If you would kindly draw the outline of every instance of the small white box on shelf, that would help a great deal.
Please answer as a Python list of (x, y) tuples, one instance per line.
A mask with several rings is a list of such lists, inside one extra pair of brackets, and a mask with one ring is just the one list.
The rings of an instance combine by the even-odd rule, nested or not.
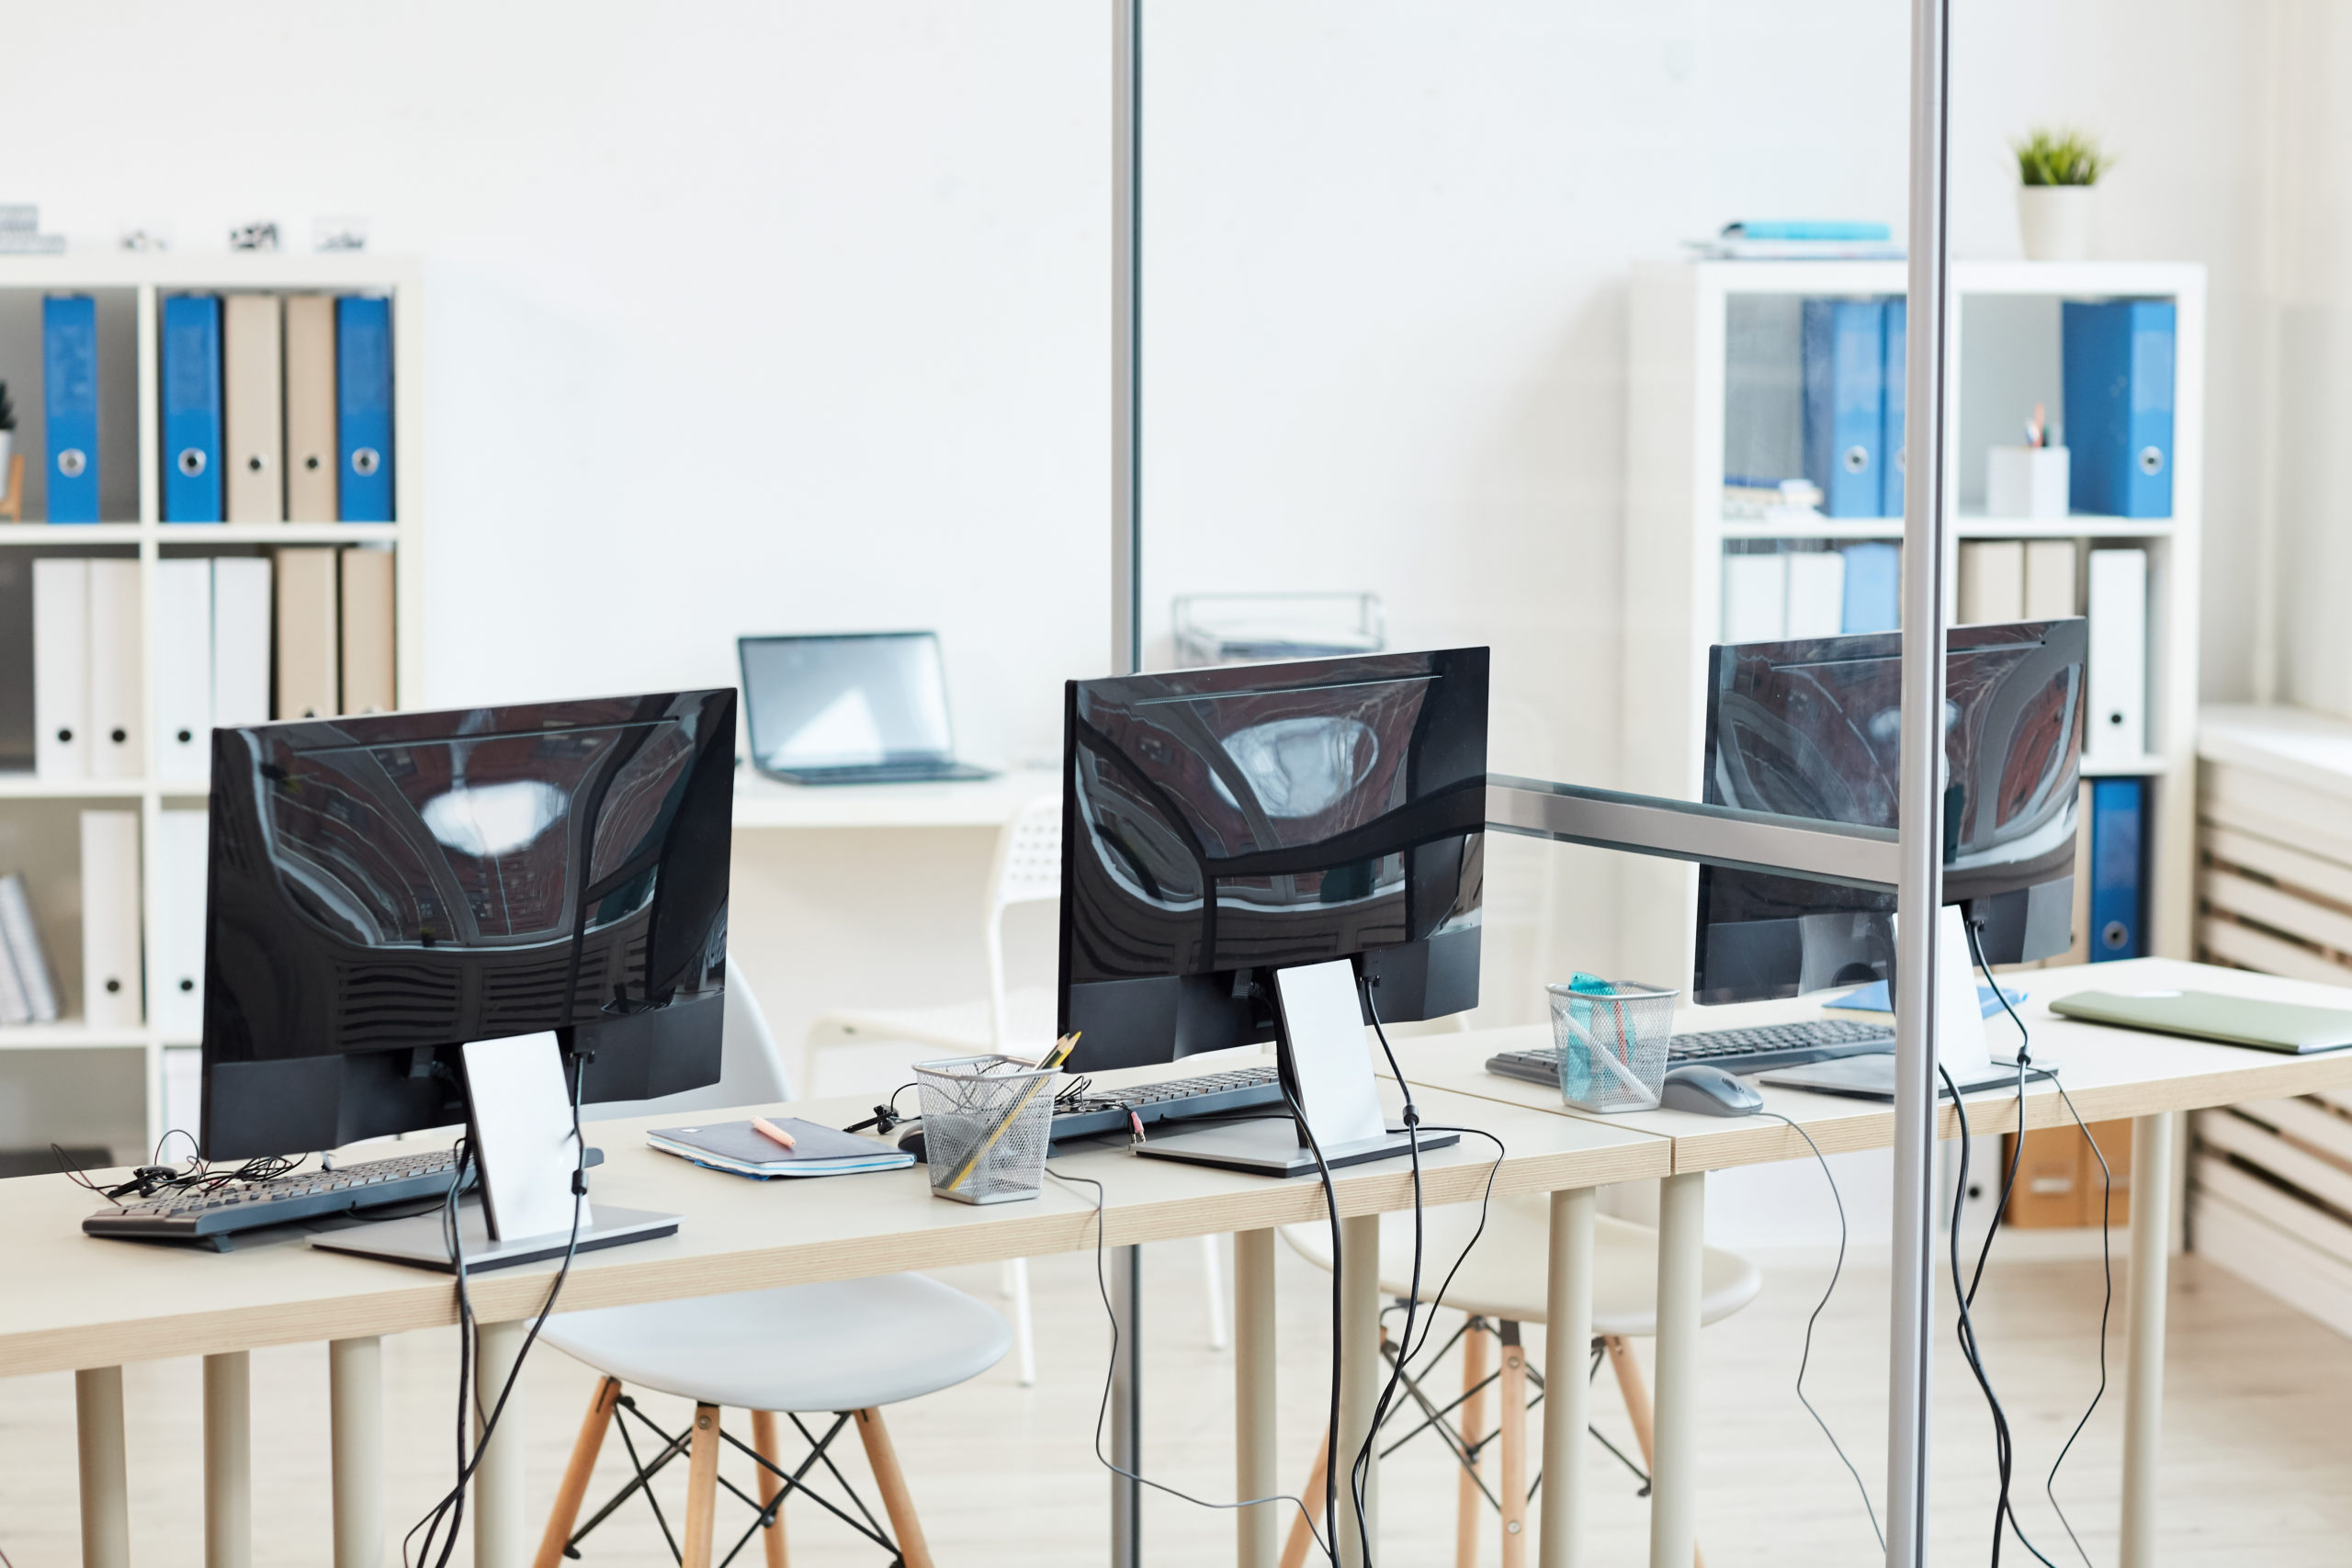
[(2068, 448), (2056, 446), (1994, 446), (1987, 452), (1986, 511), (1992, 516), (2004, 518), (2062, 519), (2069, 513), (2070, 460)]

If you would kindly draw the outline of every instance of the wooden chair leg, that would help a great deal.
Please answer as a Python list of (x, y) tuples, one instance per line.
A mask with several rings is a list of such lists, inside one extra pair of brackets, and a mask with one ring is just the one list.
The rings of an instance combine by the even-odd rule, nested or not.
[(1460, 1475), (1457, 1504), (1456, 1568), (1476, 1568), (1484, 1502), (1478, 1482), (1484, 1452), (1475, 1447), (1484, 1436), (1486, 1392), (1479, 1385), (1487, 1379), (1487, 1333), (1480, 1320), (1474, 1318), (1464, 1335), (1464, 1388), (1466, 1395), (1461, 1411), (1460, 1425), (1465, 1447), (1472, 1447), (1474, 1457)]
[(718, 1462), (722, 1445), (719, 1406), (697, 1404), (689, 1451), (689, 1476), (682, 1545), (681, 1568), (710, 1568), (713, 1548)]
[(899, 1461), (878, 1408), (871, 1407), (855, 1412), (856, 1425), (905, 1568), (933, 1568), (933, 1562)]
[[(1646, 1382), (1629, 1340), (1623, 1336), (1605, 1336), (1603, 1343), (1628, 1414), (1645, 1470), (1653, 1468), (1653, 1425), (1652, 1405)], [(1694, 1545), (1694, 1568), (1704, 1568), (1703, 1553)]]
[[(1329, 1433), (1327, 1427), (1320, 1441), (1306, 1483), (1298, 1496), (1307, 1505), (1307, 1511), (1319, 1518), (1329, 1459)], [(1295, 1517), (1277, 1568), (1304, 1568), (1313, 1538), (1306, 1514)]]
[[(763, 1470), (760, 1473), (760, 1493), (773, 1503), (775, 1510), (775, 1521), (763, 1531), (766, 1568), (788, 1568), (784, 1499), (786, 1483)], [(754, 1451), (764, 1461), (782, 1469), (775, 1413), (756, 1410), (751, 1414)]]
[(563, 1562), (563, 1550), (570, 1539), (621, 1388), (618, 1380), (607, 1376), (599, 1382), (583, 1419), (534, 1562), (534, 1568), (555, 1568)]
[(1525, 1568), (1529, 1541), (1526, 1521), (1528, 1493), (1527, 1376), (1519, 1323), (1505, 1321), (1499, 1326), (1501, 1372), (1498, 1384), (1499, 1406), (1498, 1416), (1500, 1438), (1500, 1497), (1503, 1526), (1502, 1560), (1505, 1568)]

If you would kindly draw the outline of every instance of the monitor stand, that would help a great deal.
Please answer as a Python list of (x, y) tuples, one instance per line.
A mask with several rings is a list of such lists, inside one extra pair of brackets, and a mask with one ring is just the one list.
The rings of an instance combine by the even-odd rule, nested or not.
[[(1341, 960), (1273, 971), (1278, 1068), (1313, 1132), (1324, 1166), (1333, 1168), (1410, 1155), (1416, 1136), (1412, 1131), (1384, 1121), (1351, 962)], [(1284, 1178), (1317, 1175), (1317, 1153), (1299, 1123), (1286, 1113), (1148, 1138), (1134, 1145), (1140, 1156)], [(1459, 1143), (1457, 1133), (1422, 1129), (1418, 1134), (1419, 1147), (1428, 1151)]]
[[(675, 1234), (680, 1216), (578, 1201), (578, 1235), (573, 1244), (573, 1174), (580, 1167), (559, 1043), (552, 1032), (466, 1043), (461, 1049), (470, 1115), (469, 1142), (480, 1178), (480, 1195), (459, 1200), (457, 1219), (458, 1240), (469, 1272), (520, 1264)], [(454, 1272), (445, 1211), (312, 1234), (310, 1246)]]

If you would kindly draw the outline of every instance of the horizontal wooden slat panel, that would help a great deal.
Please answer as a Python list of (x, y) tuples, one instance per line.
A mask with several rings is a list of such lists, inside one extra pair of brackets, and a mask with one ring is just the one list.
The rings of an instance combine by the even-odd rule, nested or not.
[(2352, 1267), (2352, 1224), (2267, 1184), (2258, 1178), (2212, 1155), (2199, 1155), (2191, 1165), (2191, 1180), (2199, 1190), (2220, 1197)]
[(2346, 1265), (2215, 1191), (2202, 1190), (2192, 1193), (2190, 1222), (2199, 1254), (2343, 1334), (2352, 1335), (2352, 1265)]
[(2310, 891), (2340, 905), (2352, 908), (2352, 866), (2245, 830), (2209, 822), (2202, 829), (2202, 846), (2216, 860), (2263, 874), (2292, 888)]
[(2237, 827), (2284, 841), (2306, 845), (2312, 852), (2352, 863), (2352, 824), (2346, 824), (2344, 801), (2253, 769), (2207, 761), (2199, 770), (2199, 815), (2226, 826)]
[(2301, 1097), (2244, 1102), (2236, 1109), (2272, 1126), (2323, 1156), (2330, 1158), (2352, 1174), (2352, 1121), (2335, 1113), (2328, 1106)]
[(2214, 907), (2340, 953), (2352, 953), (2352, 916), (2287, 891), (2219, 868), (2208, 867), (2199, 879), (2202, 896)]
[(2310, 1153), (2267, 1129), (2225, 1111), (2199, 1119), (2198, 1135), (2207, 1145), (2234, 1155), (2275, 1175), (2342, 1212), (2352, 1213), (2352, 1174)]
[(2324, 955), (2225, 919), (2208, 918), (2199, 922), (2199, 943), (2214, 960), (2261, 972), (2333, 985), (2352, 984), (2352, 967), (2333, 962)]

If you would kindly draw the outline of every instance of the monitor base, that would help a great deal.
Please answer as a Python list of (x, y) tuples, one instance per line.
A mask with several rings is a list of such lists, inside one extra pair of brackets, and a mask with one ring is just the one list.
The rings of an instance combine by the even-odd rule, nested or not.
[[(1318, 1174), (1314, 1151), (1300, 1145), (1295, 1124), (1287, 1117), (1250, 1121), (1148, 1139), (1134, 1146), (1136, 1155), (1285, 1179)], [(1331, 1145), (1324, 1150), (1325, 1164), (1333, 1168), (1409, 1156), (1414, 1139), (1403, 1127), (1393, 1125), (1383, 1136)], [(1423, 1128), (1419, 1133), (1419, 1147), (1425, 1151), (1451, 1146), (1460, 1142), (1458, 1133)]]
[[(311, 1235), (309, 1246), (454, 1273), (443, 1213), (437, 1211), (421, 1215), (368, 1223)], [(458, 1232), (466, 1269), (470, 1273), (562, 1257), (571, 1238), (570, 1229), (508, 1240), (491, 1237), (479, 1201), (469, 1198), (459, 1204)], [(678, 1215), (588, 1203), (574, 1251), (582, 1253), (675, 1234), (681, 1222)]]

